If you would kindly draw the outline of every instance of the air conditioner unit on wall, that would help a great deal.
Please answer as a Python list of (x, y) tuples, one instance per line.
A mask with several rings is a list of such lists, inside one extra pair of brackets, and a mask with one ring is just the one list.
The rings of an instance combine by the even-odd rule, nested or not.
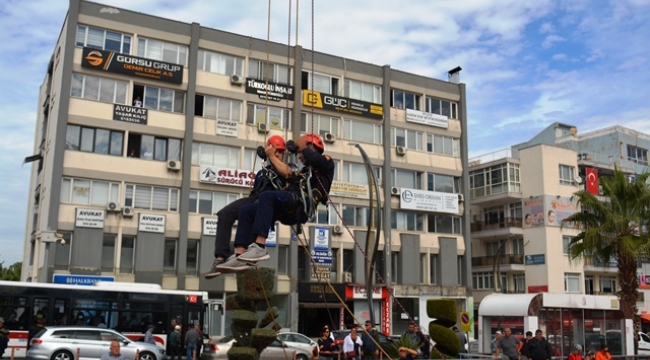
[(245, 80), (242, 76), (238, 75), (231, 75), (231, 84), (234, 85), (239, 85), (239, 86), (243, 85)]
[(343, 275), (343, 282), (350, 283), (352, 282), (352, 273), (350, 272), (344, 272)]
[(122, 208), (122, 216), (125, 218), (129, 218), (134, 216), (134, 209), (131, 207), (126, 207)]
[(397, 146), (396, 149), (396, 154), (400, 156), (402, 156), (406, 155), (407, 151), (407, 149), (403, 146)]
[(330, 143), (334, 143), (336, 139), (336, 137), (332, 134), (328, 132), (324, 134), (324, 141)]
[(180, 171), (181, 167), (180, 161), (176, 160), (169, 160), (167, 163), (167, 169), (173, 171)]
[(268, 131), (267, 127), (265, 123), (259, 123), (257, 126), (259, 134), (260, 133), (268, 133)]
[(114, 202), (108, 202), (106, 210), (109, 212), (121, 212), (121, 209), (118, 203)]
[(460, 202), (464, 202), (464, 195), (459, 193), (458, 196), (458, 201)]
[(343, 234), (343, 227), (340, 225), (334, 225), (332, 228), (333, 235), (334, 234), (339, 235)]
[(399, 196), (400, 194), (400, 189), (397, 187), (393, 186), (392, 188), (391, 186), (391, 195), (395, 196)]

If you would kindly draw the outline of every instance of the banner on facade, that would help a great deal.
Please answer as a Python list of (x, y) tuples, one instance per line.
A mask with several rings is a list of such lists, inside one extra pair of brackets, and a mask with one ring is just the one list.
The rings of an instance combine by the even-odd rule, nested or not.
[(459, 210), (459, 199), (458, 194), (452, 193), (437, 192), (414, 189), (400, 188), (400, 209), (415, 210), (431, 212), (440, 212), (454, 214), (458, 214)]
[(84, 228), (94, 228), (103, 229), (104, 225), (105, 211), (96, 209), (87, 209), (77, 208), (76, 210), (75, 227)]

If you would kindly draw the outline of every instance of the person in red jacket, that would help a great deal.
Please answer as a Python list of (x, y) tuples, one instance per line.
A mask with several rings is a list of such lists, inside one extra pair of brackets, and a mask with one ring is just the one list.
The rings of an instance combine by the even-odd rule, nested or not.
[(596, 360), (611, 360), (611, 355), (609, 352), (608, 346), (606, 344), (602, 344), (600, 350), (596, 352), (595, 359)]
[(581, 360), (583, 359), (582, 354), (582, 346), (578, 344), (577, 343), (574, 347), (573, 352), (568, 356), (568, 360)]

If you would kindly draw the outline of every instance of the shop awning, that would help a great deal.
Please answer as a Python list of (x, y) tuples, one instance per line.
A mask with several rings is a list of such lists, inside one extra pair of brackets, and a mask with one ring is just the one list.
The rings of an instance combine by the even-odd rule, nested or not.
[(650, 321), (650, 314), (644, 314), (640, 315), (640, 318), (646, 321)]

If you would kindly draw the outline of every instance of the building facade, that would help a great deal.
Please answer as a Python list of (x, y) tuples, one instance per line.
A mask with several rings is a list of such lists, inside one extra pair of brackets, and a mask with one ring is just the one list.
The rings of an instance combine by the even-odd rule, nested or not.
[[(410, 320), (423, 321), (426, 317), (425, 298), (456, 297), (462, 310), (466, 308), (470, 275), (469, 223), (463, 199), (467, 198), (467, 127), (465, 86), (458, 81), (458, 68), (444, 81), (344, 58), (203, 27), (79, 0), (72, 1), (40, 90), (34, 152), (31, 178), (23, 265), (24, 280), (50, 282), (66, 277), (85, 275), (126, 282), (156, 283), (167, 289), (198, 289), (208, 291), (216, 305), (223, 305), (226, 294), (236, 291), (235, 277), (230, 275), (207, 281), (202, 276), (213, 260), (216, 212), (226, 204), (249, 193), (251, 178), (261, 165), (255, 149), (273, 134), (295, 139), (305, 132), (318, 132), (326, 140), (326, 153), (336, 161), (337, 168), (329, 206), (320, 207), (315, 221), (304, 226), (304, 235), (293, 236), (288, 227), (278, 224), (267, 265), (277, 269), (276, 295), (269, 302), (280, 309), (280, 322), (312, 335), (320, 325), (319, 309), (327, 308), (333, 326), (352, 323), (337, 297), (327, 298), (336, 292), (360, 319), (370, 318), (363, 269), (366, 260), (361, 251), (367, 231), (369, 190), (362, 157), (350, 143), (359, 143), (371, 159), (379, 181), (383, 208), (380, 246), (376, 264), (373, 316), (386, 333), (403, 331)], [(210, 334), (223, 334), (228, 321), (218, 313), (211, 314)], [(314, 251), (320, 267), (311, 267), (306, 250)], [(314, 272), (328, 276), (335, 285), (329, 289)], [(390, 291), (399, 301), (391, 303)]]
[[(535, 293), (540, 292), (597, 295), (612, 295), (618, 290), (616, 262), (605, 264), (592, 258), (587, 258), (571, 261), (568, 255), (568, 243), (580, 231), (567, 226), (560, 228), (561, 221), (579, 209), (573, 195), (577, 190), (588, 189), (596, 194), (602, 191), (598, 188), (597, 177), (613, 175), (615, 167), (627, 174), (632, 182), (635, 175), (647, 171), (650, 136), (621, 126), (610, 127), (580, 134), (574, 125), (556, 123), (547, 127), (529, 141), (498, 152), (484, 155), (470, 160), (470, 181), (473, 281), (476, 309), (485, 296), (494, 292), (513, 293)], [(646, 311), (643, 293), (638, 305), (641, 311)], [(507, 324), (523, 331), (523, 323), (515, 323)], [(643, 275), (645, 267), (639, 267), (639, 274)], [(493, 327), (497, 326), (498, 320), (494, 319)]]

